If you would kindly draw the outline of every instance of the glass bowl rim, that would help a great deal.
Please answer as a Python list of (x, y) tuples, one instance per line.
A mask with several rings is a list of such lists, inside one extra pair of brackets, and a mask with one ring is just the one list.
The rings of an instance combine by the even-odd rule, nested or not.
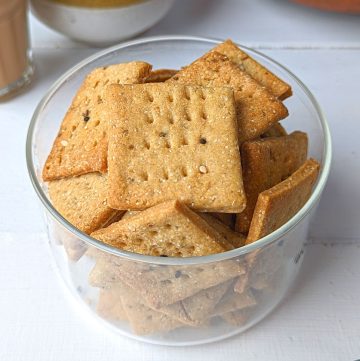
[(329, 175), (332, 155), (332, 146), (330, 132), (325, 115), (314, 96), (303, 82), (287, 68), (270, 57), (256, 50), (236, 43), (243, 49), (259, 56), (274, 64), (290, 76), (304, 92), (315, 110), (320, 121), (324, 137), (323, 162), (318, 180), (309, 199), (301, 209), (285, 224), (270, 234), (248, 245), (221, 253), (204, 256), (190, 257), (183, 258), (150, 256), (124, 251), (101, 242), (80, 231), (64, 218), (52, 205), (42, 188), (37, 178), (32, 154), (34, 133), (39, 115), (52, 97), (66, 80), (80, 69), (101, 57), (118, 50), (125, 49), (132, 46), (165, 41), (178, 41), (201, 42), (216, 45), (224, 40), (205, 37), (174, 35), (147, 37), (121, 43), (97, 52), (78, 63), (57, 79), (45, 94), (37, 106), (32, 117), (28, 130), (26, 142), (26, 159), (29, 176), (32, 184), (43, 205), (53, 218), (75, 236), (87, 244), (107, 253), (134, 261), (146, 263), (165, 265), (191, 265), (218, 262), (247, 254), (263, 247), (279, 239), (293, 229), (312, 209), (320, 197)]

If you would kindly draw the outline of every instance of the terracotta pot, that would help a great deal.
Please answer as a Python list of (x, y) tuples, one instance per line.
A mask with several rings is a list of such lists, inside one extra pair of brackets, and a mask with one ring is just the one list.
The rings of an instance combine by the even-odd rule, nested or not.
[(351, 13), (355, 13), (360, 14), (360, 0), (293, 0), (294, 2), (324, 10), (340, 12)]

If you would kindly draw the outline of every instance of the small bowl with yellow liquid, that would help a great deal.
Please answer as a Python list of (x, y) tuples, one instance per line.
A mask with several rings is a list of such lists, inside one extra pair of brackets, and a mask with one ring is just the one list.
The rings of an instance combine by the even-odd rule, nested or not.
[(154, 25), (163, 18), (172, 6), (175, 0), (31, 0), (31, 8), (34, 15), (41, 21), (53, 29), (73, 39), (91, 44), (97, 46), (106, 46), (132, 37), (145, 31)]

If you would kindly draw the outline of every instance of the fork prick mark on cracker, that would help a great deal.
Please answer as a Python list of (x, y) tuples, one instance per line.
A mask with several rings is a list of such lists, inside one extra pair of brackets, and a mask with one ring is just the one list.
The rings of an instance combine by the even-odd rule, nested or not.
[(236, 64), (248, 74), (263, 86), (267, 88), (267, 90), (275, 96), (282, 100), (283, 100), (292, 95), (292, 91), (290, 85), (285, 82), (279, 78), (274, 74), (251, 57), (244, 51), (242, 50), (235, 44), (229, 39), (215, 47), (213, 50), (227, 56), (230, 60)]
[(252, 141), (244, 142), (241, 148), (241, 156), (243, 171), (244, 184), (247, 200), (247, 204), (245, 210), (236, 216), (236, 229), (240, 232), (248, 233), (249, 228), (258, 195), (262, 192), (276, 185), (288, 177), (304, 163), (307, 157), (308, 140), (306, 134), (300, 131), (296, 131), (287, 136), (277, 137), (271, 137)]
[(103, 116), (103, 97), (105, 88), (107, 84), (116, 83), (126, 84), (141, 83), (145, 81), (151, 70), (151, 66), (143, 62), (131, 62), (131, 63), (112, 65), (102, 68), (97, 68), (88, 75), (74, 98), (70, 107), (66, 114), (54, 143), (52, 149), (43, 169), (43, 180), (48, 181), (97, 171), (105, 173), (107, 169), (107, 123)]
[(237, 135), (237, 130), (233, 91), (229, 88), (217, 87), (205, 88), (197, 86), (187, 86), (180, 84), (160, 83), (137, 85), (112, 85), (107, 88), (108, 117), (110, 121), (109, 150), (109, 203), (113, 208), (120, 209), (141, 210), (171, 199), (177, 199), (194, 209), (200, 211), (239, 212), (244, 209), (246, 201), (244, 195)]
[(309, 159), (295, 172), (289, 178), (273, 187), (261, 193), (258, 198), (251, 223), (248, 236), (246, 243), (249, 244), (271, 233), (283, 225), (299, 211), (309, 198), (314, 184), (317, 178), (319, 170), (319, 163), (313, 159)]
[(113, 246), (129, 251), (137, 253), (159, 256), (181, 257), (200, 256), (222, 252), (233, 248), (231, 244), (224, 239), (218, 232), (209, 225), (199, 216), (187, 207), (176, 201), (171, 201), (155, 206), (137, 214), (130, 218), (114, 223), (108, 227), (97, 231), (91, 234), (91, 236)]
[(241, 142), (258, 137), (274, 124), (288, 115), (288, 111), (284, 105), (255, 80), (242, 70), (234, 63), (228, 59), (225, 55), (213, 51), (206, 54), (185, 68), (181, 70), (173, 77), (166, 82), (173, 83), (191, 84), (205, 86), (227, 86), (233, 88), (235, 100), (238, 124), (239, 142)]

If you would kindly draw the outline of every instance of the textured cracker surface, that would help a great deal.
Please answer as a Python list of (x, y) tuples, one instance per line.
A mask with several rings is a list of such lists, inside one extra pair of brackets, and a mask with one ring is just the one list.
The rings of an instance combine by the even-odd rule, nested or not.
[(97, 171), (105, 173), (107, 169), (107, 123), (104, 118), (103, 107), (103, 95), (107, 84), (116, 83), (127, 84), (142, 83), (149, 74), (151, 69), (149, 64), (142, 62), (133, 62), (129, 63), (112, 65), (104, 68), (98, 68), (94, 70), (88, 75), (74, 98), (70, 107), (65, 116), (43, 170), (43, 179), (46, 181), (93, 172)]
[(287, 178), (303, 164), (307, 158), (308, 140), (306, 133), (296, 131), (287, 136), (263, 138), (265, 139), (244, 142), (241, 148), (241, 155), (243, 171), (244, 184), (247, 200), (247, 204), (245, 210), (236, 216), (236, 229), (240, 232), (248, 233), (252, 216), (258, 196), (262, 192), (274, 186)]
[(141, 210), (171, 199), (178, 199), (192, 208), (201, 211), (239, 212), (244, 209), (246, 202), (243, 189), (233, 93), (230, 88), (206, 88), (169, 83), (136, 85), (112, 85), (108, 87), (107, 96), (110, 123), (109, 150), (109, 203), (114, 209)]
[(146, 303), (157, 309), (174, 303), (194, 295), (203, 290), (222, 283), (235, 277), (244, 274), (245, 268), (236, 261), (225, 261), (209, 264), (190, 266), (158, 266), (119, 260), (113, 256), (110, 260), (114, 263), (107, 268), (113, 274), (100, 278), (101, 268), (104, 270), (106, 266), (100, 263), (95, 266), (98, 270), (93, 270), (92, 274), (97, 276), (92, 278), (92, 283), (96, 280), (98, 284), (106, 285), (109, 281), (109, 279), (113, 282), (118, 279), (123, 281), (141, 295)]
[(210, 225), (228, 242), (235, 248), (239, 248), (245, 244), (246, 237), (240, 233), (234, 231), (229, 227), (211, 215), (206, 213), (200, 213), (199, 215)]
[(146, 81), (146, 83), (153, 83), (164, 82), (173, 76), (178, 72), (178, 70), (168, 69), (156, 69), (158, 70), (153, 70), (147, 78)]
[(215, 47), (213, 50), (225, 55), (226, 56), (248, 74), (257, 81), (263, 86), (267, 88), (267, 90), (275, 96), (282, 100), (283, 100), (292, 95), (292, 91), (290, 85), (285, 82), (278, 77), (269, 70), (247, 54), (246, 52), (242, 50), (237, 46), (229, 39)]
[(167, 332), (176, 328), (184, 326), (182, 323), (175, 319), (174, 319), (163, 313), (149, 308), (143, 301), (141, 297), (129, 287), (122, 283), (119, 286), (121, 290), (121, 298), (123, 307), (127, 317), (134, 332), (139, 335), (144, 335), (159, 332)]
[(109, 207), (107, 201), (107, 187), (108, 189), (107, 175), (103, 175), (99, 173), (90, 173), (78, 177), (68, 178), (53, 181), (48, 184), (49, 195), (53, 205), (61, 215), (77, 228), (88, 234), (100, 228), (112, 218), (120, 213), (120, 212)]
[(121, 298), (121, 291), (117, 288), (108, 289), (100, 290), (98, 303), (97, 306), (97, 311), (98, 315), (106, 319), (116, 321), (127, 320), (127, 317), (122, 305)]
[(283, 225), (299, 211), (309, 198), (314, 184), (318, 175), (320, 166), (318, 162), (312, 159), (308, 159), (296, 172), (294, 172), (289, 178), (273, 187), (261, 193), (258, 198), (251, 223), (248, 236), (246, 243), (249, 244), (271, 233)]
[(183, 257), (200, 256), (222, 252), (234, 248), (220, 234), (199, 216), (184, 205), (177, 201), (169, 201), (150, 208), (131, 217), (112, 224), (109, 227), (101, 229), (91, 234), (91, 236), (105, 243), (127, 251), (155, 256)]
[(238, 122), (239, 142), (255, 138), (265, 132), (271, 125), (284, 118), (288, 115), (288, 111), (284, 105), (255, 80), (242, 70), (225, 56), (216, 52), (210, 52), (178, 72), (175, 76), (168, 80), (169, 83), (174, 83), (191, 84), (205, 86), (226, 86), (233, 87), (236, 106), (236, 111)]

